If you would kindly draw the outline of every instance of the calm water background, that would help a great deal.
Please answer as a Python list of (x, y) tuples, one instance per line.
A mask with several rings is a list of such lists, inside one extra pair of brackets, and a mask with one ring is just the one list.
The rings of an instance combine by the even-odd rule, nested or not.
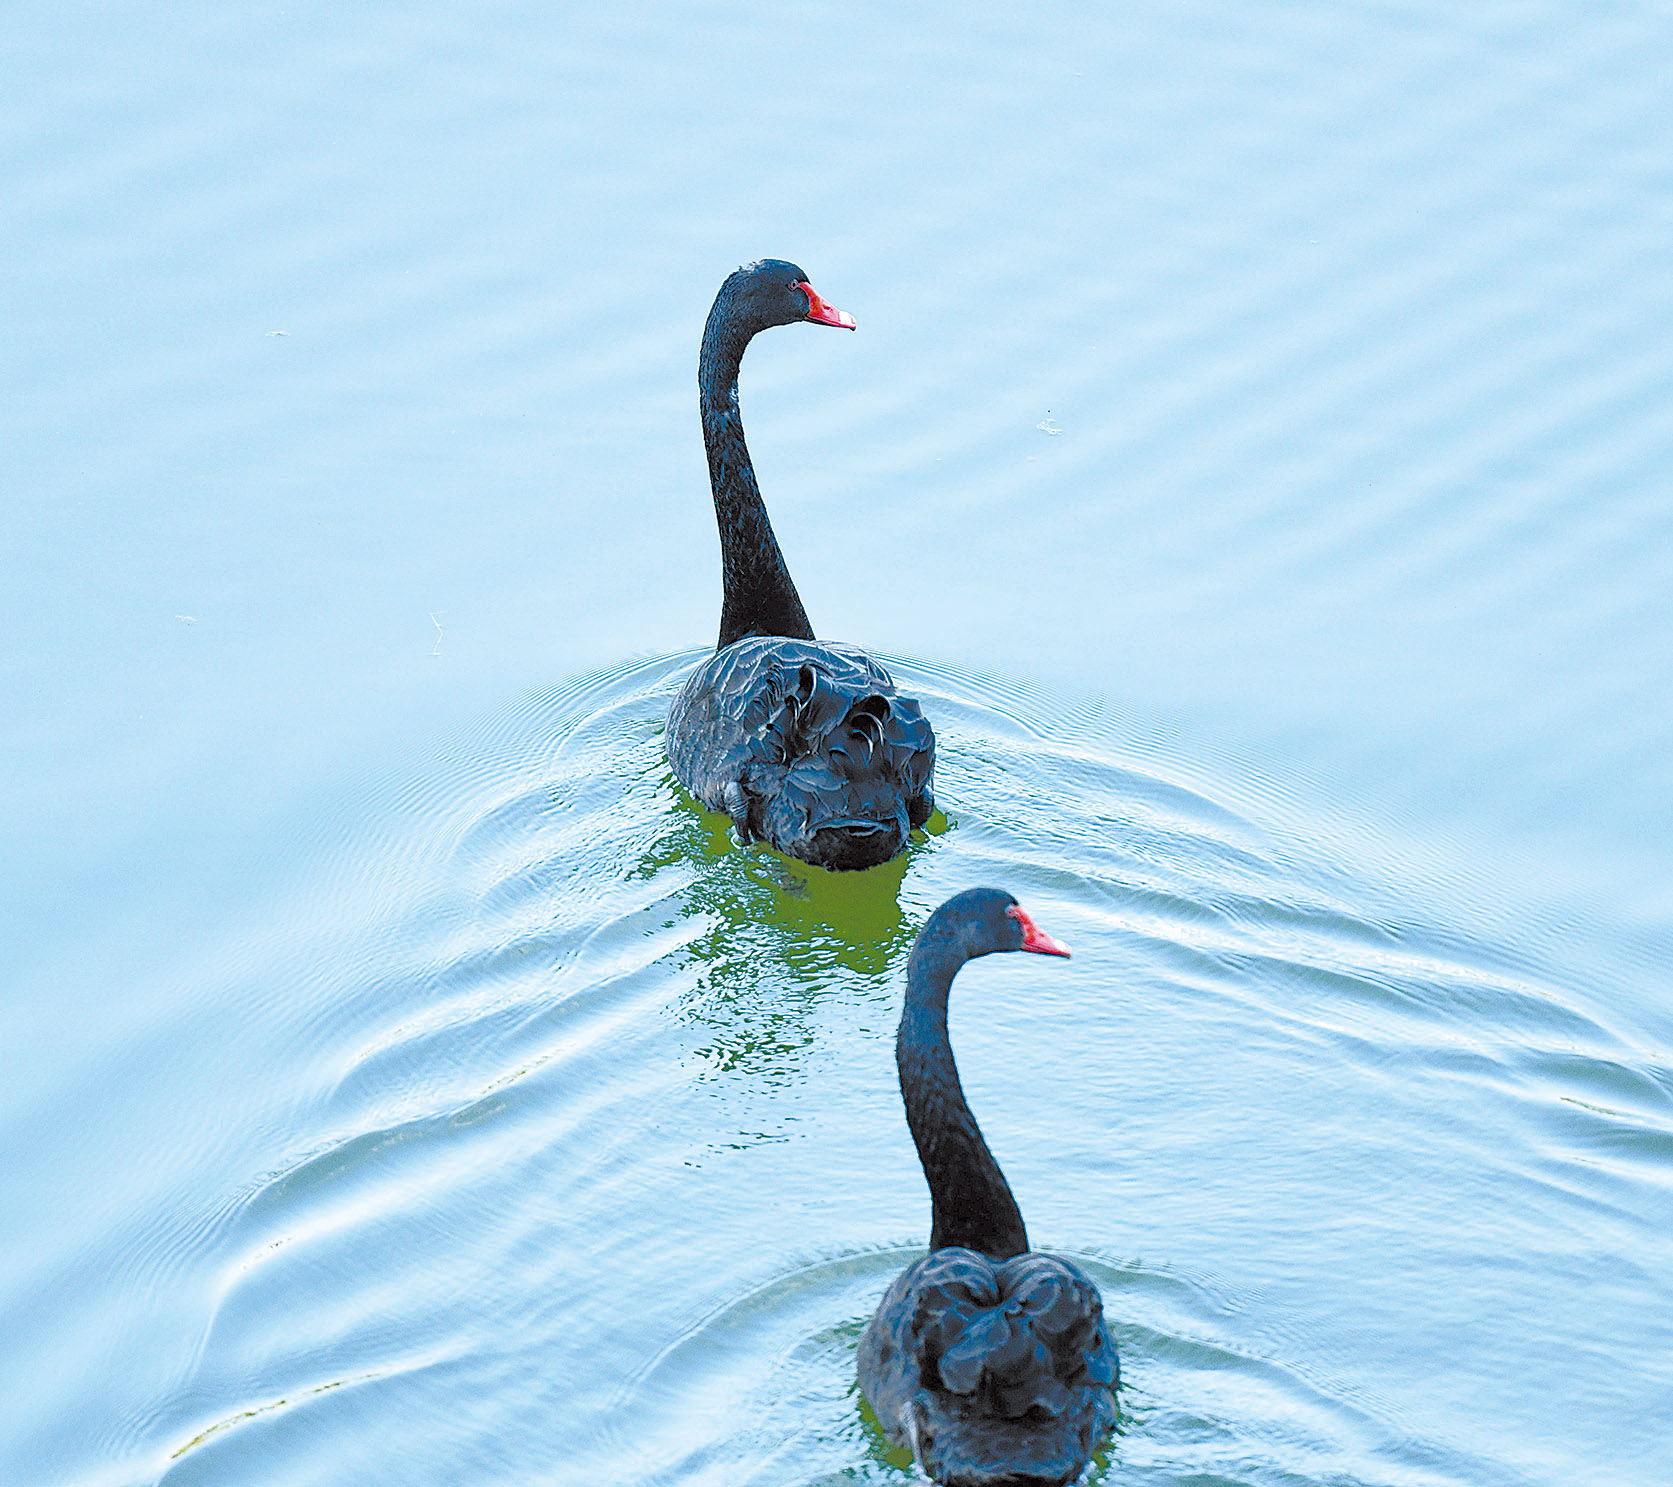
[[(1126, 1429), (1097, 1471), (1107, 1483), (1665, 1484), (1673, 1474), (1673, 619), (1673, 13), (1647, 4), (617, 5), (15, 4), (0, 39), (3, 554), (0, 1477), (9, 1483), (904, 1483), (851, 1387), (858, 1329), (928, 1226), (889, 1054), (906, 946), (933, 904), (976, 881), (1011, 887), (1077, 954), (1066, 966), (1000, 957), (960, 978), (953, 1028), (968, 1087), (1039, 1242), (1097, 1273), (1126, 1358)], [(942, 818), (903, 862), (840, 879), (738, 851), (671, 786), (658, 731), (669, 691), (716, 626), (719, 569), (694, 405), (695, 344), (719, 279), (763, 253), (796, 258), (860, 332), (777, 331), (750, 351), (742, 394), (761, 481), (815, 627), (885, 652), (938, 727)]]

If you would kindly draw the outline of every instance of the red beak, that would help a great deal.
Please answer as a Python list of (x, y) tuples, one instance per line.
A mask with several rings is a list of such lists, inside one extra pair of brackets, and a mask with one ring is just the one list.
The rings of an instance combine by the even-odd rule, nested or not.
[(1026, 951), (1070, 958), (1070, 950), (1066, 945), (1055, 939), (1038, 927), (1020, 906), (1012, 905), (1005, 912), (1018, 921), (1023, 931), (1023, 943), (1021, 948)]
[(857, 327), (853, 316), (830, 305), (822, 299), (807, 281), (800, 281), (795, 287), (802, 289), (807, 295), (810, 307), (806, 319), (813, 322), (852, 330)]

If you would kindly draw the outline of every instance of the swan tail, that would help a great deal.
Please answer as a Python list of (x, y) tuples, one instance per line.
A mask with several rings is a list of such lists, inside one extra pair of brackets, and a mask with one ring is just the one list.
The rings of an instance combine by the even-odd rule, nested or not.
[(916, 700), (900, 696), (887, 672), (858, 648), (778, 637), (748, 637), (721, 651), (693, 673), (670, 709), (668, 750), (677, 777), (708, 807), (729, 813), (741, 839), (757, 837), (788, 854), (826, 867), (861, 868), (886, 860), (905, 847), (910, 830), (925, 823), (933, 806), (934, 735)]
[(919, 1367), (926, 1381), (935, 1380), (949, 1393), (981, 1402), (994, 1414), (1013, 1419), (1042, 1410), (1054, 1416), (1066, 1407), (1070, 1391), (1083, 1386), (1113, 1389), (1117, 1382), (1116, 1356), (1103, 1327), (1101, 1299), (1094, 1283), (1077, 1267), (1053, 1256), (1029, 1252), (997, 1265), (971, 1250), (945, 1249), (930, 1258), (948, 1257), (922, 1278), (915, 1311)]
[(910, 1271), (895, 1303), (896, 1325), (879, 1329), (874, 1352), (887, 1343), (898, 1362), (893, 1387), (879, 1383), (922, 1467), (935, 1481), (967, 1487), (1057, 1487), (1074, 1480), (1116, 1420), (1117, 1352), (1106, 1331), (1097, 1287), (1078, 1267), (1052, 1256), (1029, 1252), (998, 1265), (970, 1249), (948, 1248), (934, 1251)]

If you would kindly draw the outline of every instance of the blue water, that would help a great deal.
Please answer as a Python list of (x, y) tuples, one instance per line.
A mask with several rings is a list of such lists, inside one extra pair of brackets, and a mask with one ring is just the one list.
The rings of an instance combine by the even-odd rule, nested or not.
[[(788, 1484), (912, 1479), (853, 1392), (854, 1344), (886, 1282), (925, 1242), (929, 1209), (895, 1092), (890, 1045), (911, 934), (941, 898), (979, 881), (1011, 888), (1075, 958), (993, 957), (960, 976), (952, 1027), (966, 1087), (1039, 1242), (1096, 1274), (1124, 1356), (1123, 1429), (1093, 1472), (1111, 1483), (1663, 1487), (1673, 1451), (1673, 497), (1672, 30), (1654, 4), (953, 6), (266, 7), (15, 4), (0, 35), (3, 626), (0, 633), (0, 1481), (26, 1483)], [(741, 400), (762, 488), (815, 628), (882, 652), (942, 739), (932, 831), (892, 866), (837, 878), (731, 844), (668, 778), (659, 719), (719, 616), (718, 561), (695, 410), (696, 338), (719, 280), (764, 253), (793, 258), (860, 329), (764, 335), (745, 360)]]

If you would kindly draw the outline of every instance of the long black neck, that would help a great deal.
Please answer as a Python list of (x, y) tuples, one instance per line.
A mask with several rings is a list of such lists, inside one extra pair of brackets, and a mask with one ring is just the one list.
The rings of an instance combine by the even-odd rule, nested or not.
[(948, 1035), (947, 1002), (953, 976), (965, 957), (960, 949), (946, 940), (920, 940), (909, 962), (905, 1003), (897, 1039), (897, 1061), (906, 1112), (932, 1197), (931, 1250), (960, 1245), (999, 1261), (1028, 1251), (1024, 1221), (1009, 1187), (982, 1135), (962, 1091)]
[(699, 374), (702, 425), (721, 545), (724, 595), (718, 648), (722, 649), (750, 633), (811, 640), (815, 638), (787, 569), (760, 494), (747, 448), (738, 403), (737, 384), (740, 361), (753, 332), (734, 323), (724, 294), (712, 308), (701, 344)]

